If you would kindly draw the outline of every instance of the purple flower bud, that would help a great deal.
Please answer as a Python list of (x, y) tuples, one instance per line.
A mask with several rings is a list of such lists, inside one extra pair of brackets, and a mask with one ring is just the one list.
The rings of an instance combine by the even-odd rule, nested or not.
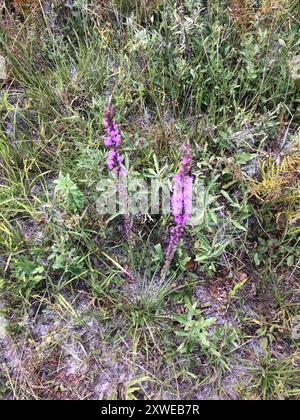
[(116, 164), (117, 152), (115, 150), (111, 150), (109, 153), (107, 164), (109, 169), (112, 170), (115, 168)]
[(120, 146), (121, 142), (121, 137), (122, 136), (118, 135), (114, 137), (114, 143), (117, 148)]
[(105, 146), (110, 147), (114, 146), (113, 145), (113, 142), (111, 138), (112, 137), (107, 137), (104, 141)]
[(118, 154), (117, 157), (117, 162), (120, 166), (121, 164), (122, 166), (123, 162), (124, 159), (122, 155)]

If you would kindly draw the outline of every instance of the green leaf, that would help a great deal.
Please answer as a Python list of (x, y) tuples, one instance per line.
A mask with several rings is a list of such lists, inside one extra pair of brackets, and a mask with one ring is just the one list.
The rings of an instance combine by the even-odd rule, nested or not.
[(255, 253), (254, 256), (254, 261), (257, 267), (258, 266), (259, 266), (261, 262), (259, 257), (258, 253)]
[(287, 259), (287, 263), (288, 267), (293, 267), (295, 263), (295, 259), (293, 255), (290, 255)]
[(262, 351), (266, 353), (268, 349), (269, 344), (268, 340), (269, 339), (265, 337), (261, 339), (260, 342), (260, 347)]
[(235, 154), (235, 158), (236, 162), (242, 165), (248, 163), (250, 161), (251, 161), (257, 157), (257, 156), (258, 155), (249, 153), (243, 152)]
[(231, 220), (232, 224), (237, 228), (240, 230), (245, 231), (243, 232), (247, 232), (247, 229), (240, 224), (240, 223), (235, 220)]
[(235, 285), (235, 287), (233, 289), (230, 293), (230, 297), (235, 297), (237, 292), (243, 287), (248, 280), (248, 278), (246, 278), (246, 279), (239, 283)]
[(73, 211), (81, 210), (84, 206), (84, 196), (75, 183), (71, 179), (68, 173), (65, 177), (61, 172), (58, 179), (54, 183), (56, 184), (55, 193), (60, 197), (61, 197), (64, 203), (68, 210)]

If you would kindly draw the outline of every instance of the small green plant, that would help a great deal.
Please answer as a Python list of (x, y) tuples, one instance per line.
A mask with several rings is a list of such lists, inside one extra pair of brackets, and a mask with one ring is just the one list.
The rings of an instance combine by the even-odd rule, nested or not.
[(266, 240), (260, 237), (258, 238), (257, 247), (254, 253), (253, 254), (253, 259), (256, 266), (260, 266), (265, 260), (266, 262), (266, 258), (270, 253), (273, 249), (279, 245), (279, 241), (277, 240), (270, 239)]
[(175, 318), (182, 328), (176, 330), (176, 334), (182, 342), (181, 343), (177, 350), (181, 353), (191, 353), (197, 345), (203, 353), (208, 351), (217, 356), (220, 356), (211, 340), (211, 332), (209, 332), (209, 328), (216, 322), (216, 318), (211, 318), (205, 319), (201, 310), (197, 309), (197, 302), (193, 303), (192, 304), (188, 298), (185, 301), (185, 305), (187, 312), (183, 315), (177, 315)]
[(180, 324), (181, 328), (174, 331), (182, 342), (176, 350), (180, 353), (189, 355), (196, 351), (206, 358), (207, 362), (212, 366), (221, 370), (228, 370), (229, 366), (228, 361), (231, 357), (231, 353), (238, 347), (239, 337), (239, 331), (234, 327), (226, 323), (221, 325), (216, 325), (216, 318), (205, 318), (201, 310), (197, 308), (197, 302), (192, 303), (189, 297), (185, 294), (184, 299), (186, 311), (185, 315), (177, 315), (175, 319)]
[(74, 181), (72, 181), (68, 173), (65, 177), (61, 172), (58, 179), (55, 182), (56, 186), (55, 193), (62, 199), (65, 206), (69, 211), (74, 212), (81, 210), (84, 206), (84, 195), (79, 189)]
[(118, 383), (116, 388), (109, 397), (108, 399), (111, 400), (118, 400), (123, 399), (127, 401), (134, 401), (138, 400), (138, 399), (137, 395), (142, 394), (146, 393), (145, 392), (143, 388), (143, 384), (147, 385), (150, 382), (154, 382), (154, 381), (151, 377), (145, 376), (143, 377), (134, 379), (129, 381), (125, 383)]
[(53, 262), (52, 266), (53, 270), (62, 270), (66, 274), (73, 276), (80, 275), (84, 270), (83, 257), (79, 255), (77, 250), (62, 236), (52, 247), (52, 253), (49, 257), (48, 260)]
[(19, 294), (27, 300), (29, 300), (30, 296), (34, 290), (38, 288), (43, 281), (46, 280), (45, 273), (45, 269), (37, 260), (27, 256), (19, 256), (12, 261), (12, 275), (16, 282), (15, 286)]

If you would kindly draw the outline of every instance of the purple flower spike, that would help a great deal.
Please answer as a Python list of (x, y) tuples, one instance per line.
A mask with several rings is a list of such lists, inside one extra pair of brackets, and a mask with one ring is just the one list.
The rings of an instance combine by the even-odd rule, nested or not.
[(131, 227), (131, 222), (130, 218), (128, 214), (128, 200), (127, 191), (124, 185), (124, 180), (126, 179), (127, 173), (126, 169), (123, 164), (124, 158), (120, 153), (119, 148), (121, 144), (121, 136), (120, 132), (119, 127), (115, 120), (115, 116), (116, 110), (115, 106), (109, 106), (104, 111), (104, 117), (103, 122), (105, 129), (107, 135), (104, 141), (105, 146), (111, 148), (108, 156), (107, 165), (108, 169), (113, 172), (114, 177), (116, 178), (116, 182), (120, 201), (122, 204), (122, 208), (127, 212), (124, 216), (124, 225), (126, 234), (128, 235), (130, 231)]
[(173, 179), (172, 213), (175, 221), (175, 226), (171, 229), (169, 243), (166, 255), (166, 261), (162, 273), (162, 279), (164, 279), (168, 269), (174, 257), (178, 244), (183, 236), (186, 225), (191, 216), (192, 210), (192, 193), (193, 179), (191, 175), (192, 154), (191, 149), (188, 145), (184, 144), (181, 149), (181, 163), (179, 171)]
[(117, 178), (121, 170), (121, 166), (123, 159), (119, 152), (119, 148), (121, 143), (121, 137), (118, 125), (115, 121), (115, 106), (111, 106), (106, 108), (104, 112), (104, 117), (103, 122), (107, 135), (106, 139), (104, 141), (104, 145), (111, 148), (108, 159), (107, 164), (109, 170), (113, 170)]

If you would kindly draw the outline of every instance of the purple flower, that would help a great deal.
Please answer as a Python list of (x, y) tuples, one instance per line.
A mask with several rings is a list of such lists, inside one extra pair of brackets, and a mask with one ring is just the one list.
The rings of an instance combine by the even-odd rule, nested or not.
[(111, 137), (109, 137), (105, 139), (104, 142), (105, 146), (110, 147), (114, 146), (113, 145), (113, 142)]
[(166, 254), (166, 261), (162, 273), (162, 278), (164, 278), (174, 256), (178, 245), (183, 235), (186, 224), (191, 217), (192, 209), (192, 193), (193, 179), (191, 175), (190, 175), (192, 159), (192, 154), (191, 149), (188, 145), (184, 144), (181, 149), (181, 163), (179, 171), (173, 178), (172, 212), (175, 222), (175, 226), (171, 229), (168, 247)]
[[(104, 141), (105, 146), (110, 148), (110, 151), (108, 155), (107, 166), (110, 171), (112, 171), (115, 177), (120, 201), (122, 202), (122, 208), (128, 209), (128, 197), (126, 187), (125, 189), (123, 181), (127, 175), (126, 169), (123, 164), (124, 158), (120, 153), (119, 148), (121, 144), (121, 136), (120, 131), (118, 125), (115, 120), (115, 106), (110, 106), (105, 109), (103, 122), (105, 129), (106, 133), (106, 137)], [(125, 231), (128, 235), (131, 228), (131, 221), (127, 212), (124, 216), (124, 221)]]
[(173, 179), (173, 187), (172, 208), (172, 212), (175, 219), (176, 224), (184, 226), (190, 217), (192, 209), (192, 186), (193, 180), (191, 176), (190, 176), (192, 156), (190, 147), (187, 145), (183, 145), (181, 149), (181, 153), (182, 157), (181, 161), (180, 170)]
[(107, 164), (108, 168), (111, 170), (112, 170), (116, 167), (116, 163), (117, 153), (115, 150), (111, 150), (109, 153)]
[(115, 121), (115, 106), (111, 106), (106, 108), (104, 112), (104, 117), (103, 122), (106, 132), (107, 136), (104, 141), (105, 146), (111, 148), (108, 158), (107, 165), (109, 169), (113, 171), (117, 179), (121, 170), (123, 159), (119, 152), (119, 148), (121, 143), (121, 137), (118, 125)]

